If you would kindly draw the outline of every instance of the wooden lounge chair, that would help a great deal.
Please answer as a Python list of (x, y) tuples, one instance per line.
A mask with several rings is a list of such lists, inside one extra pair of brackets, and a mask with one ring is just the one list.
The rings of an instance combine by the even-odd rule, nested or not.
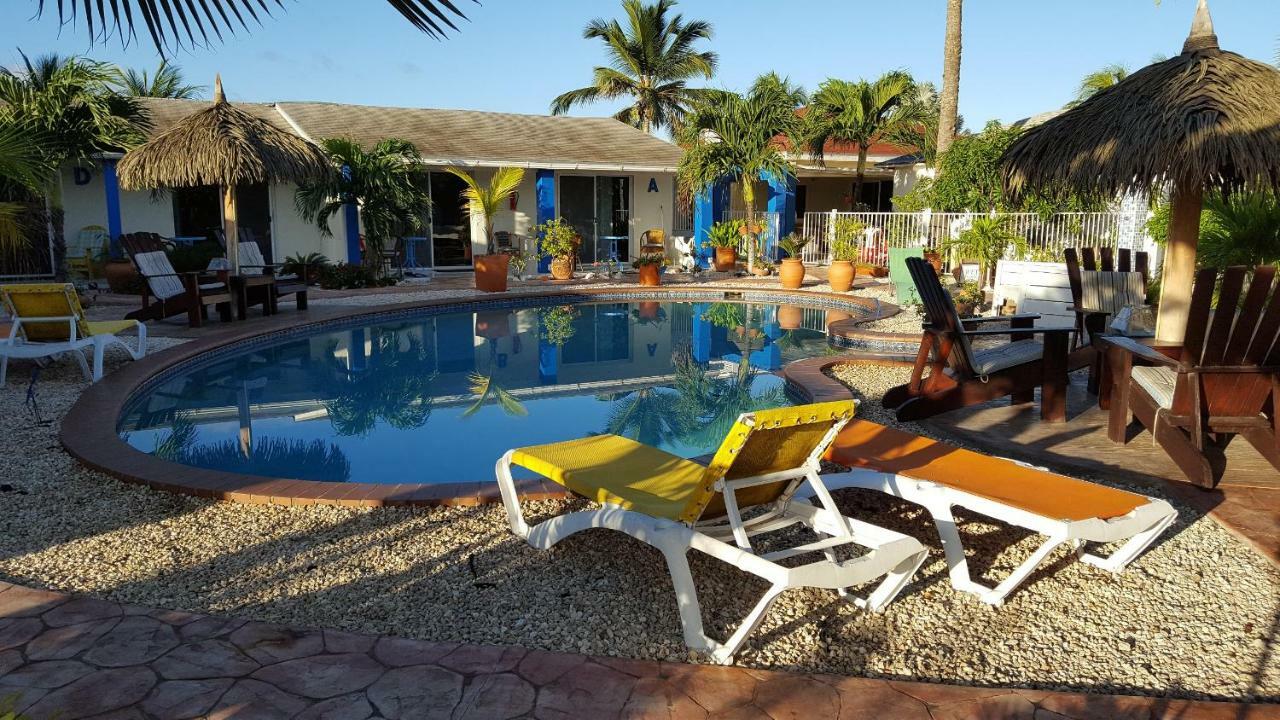
[[(822, 476), (829, 490), (853, 487), (883, 491), (927, 508), (941, 539), (953, 588), (975, 594), (984, 602), (999, 606), (1057, 547), (1068, 543), (1078, 559), (1111, 572), (1120, 572), (1139, 555), (1174, 521), (1177, 512), (1165, 501), (1063, 476), (1007, 459), (992, 457), (865, 421), (854, 420), (837, 437), (828, 456), (833, 462), (854, 468), (852, 472)], [(1047, 536), (1045, 542), (996, 587), (987, 587), (972, 580), (951, 508), (958, 506)], [(1085, 542), (1106, 543), (1126, 541), (1107, 558), (1085, 553)]]
[(1184, 342), (1179, 346), (1148, 346), (1129, 338), (1114, 337), (1107, 340), (1112, 382), (1108, 437), (1116, 443), (1127, 443), (1130, 416), (1149, 431), (1191, 482), (1205, 488), (1213, 488), (1225, 473), (1225, 448), (1237, 434), (1243, 437), (1280, 471), (1280, 439), (1277, 435), (1276, 414), (1280, 400), (1280, 291), (1272, 291), (1277, 268), (1261, 265), (1254, 269), (1246, 292), (1245, 281), (1250, 269), (1234, 266), (1224, 273), (1219, 287), (1214, 269), (1199, 270), (1195, 279)]
[(306, 310), (308, 305), (308, 269), (304, 267), (303, 275), (281, 273), (282, 265), (266, 263), (259, 245), (256, 241), (243, 241), (238, 244), (239, 271), (242, 275), (251, 277), (255, 276), (270, 275), (275, 281), (271, 287), (272, 293), (270, 298), (255, 298), (269, 304), (267, 309), (269, 313), (275, 313), (278, 308), (278, 301), (281, 296), (295, 295), (298, 310)]
[(121, 242), (145, 281), (141, 293), (143, 307), (126, 314), (126, 318), (140, 320), (161, 319), (186, 312), (190, 327), (200, 327), (207, 315), (207, 307), (215, 304), (223, 321), (230, 321), (232, 296), (226, 282), (213, 276), (203, 276), (199, 273), (176, 273), (165, 252), (166, 242), (161, 236), (151, 233), (135, 233), (121, 236)]
[[(613, 434), (510, 450), (496, 463), (497, 478), (512, 531), (537, 549), (547, 549), (572, 534), (595, 527), (621, 531), (662, 551), (671, 573), (687, 646), (710, 654), (715, 661), (727, 664), (783, 589), (798, 587), (832, 588), (845, 595), (850, 588), (885, 576), (868, 597), (853, 600), (858, 606), (875, 611), (893, 599), (914, 574), (925, 558), (923, 546), (913, 538), (840, 515), (819, 476), (819, 460), (856, 409), (852, 400), (741, 414), (708, 467)], [(768, 581), (772, 585), (727, 641), (718, 642), (704, 634), (700, 607), (686, 555), (693, 548)], [(555, 517), (530, 528), (524, 519), (511, 473), (512, 465), (524, 467), (598, 503), (602, 507)], [(757, 552), (750, 538), (800, 523), (814, 531), (818, 538), (799, 539), (800, 544), (766, 553)], [(872, 550), (838, 561), (836, 549), (855, 543)], [(794, 496), (805, 482), (820, 501), (818, 507)], [(782, 565), (777, 561), (816, 554), (822, 557), (807, 563)], [(754, 508), (762, 511), (745, 519), (742, 512)]]
[[(70, 353), (78, 362), (88, 381), (95, 382), (102, 378), (105, 348), (112, 344), (120, 344), (136, 361), (145, 355), (147, 336), (145, 325), (135, 320), (113, 321), (87, 321), (74, 286), (69, 283), (48, 283), (44, 284), (17, 284), (0, 286), (0, 298), (11, 319), (8, 337), (0, 343), (0, 387), (5, 383), (9, 358), (45, 358)], [(138, 342), (132, 347), (116, 335), (130, 330), (136, 330)], [(82, 351), (87, 348), (93, 349), (93, 362), (91, 370)]]
[[(1032, 314), (985, 318), (960, 318), (949, 293), (943, 288), (932, 266), (922, 258), (910, 257), (905, 261), (924, 307), (925, 321), (921, 343), (909, 383), (888, 390), (882, 400), (884, 407), (897, 410), (897, 418), (902, 421), (916, 420), (1008, 395), (1014, 403), (1032, 402), (1036, 386), (1042, 387), (1041, 416), (1045, 421), (1062, 422), (1066, 420), (1067, 357), (1068, 339), (1073, 327), (1035, 327), (1033, 322), (1041, 316)], [(969, 339), (1009, 334), (1010, 342), (994, 348), (974, 351)], [(1010, 323), (1009, 329), (978, 329), (980, 324), (997, 321)], [(1036, 333), (1044, 336), (1043, 344), (1032, 339)]]
[[(1097, 334), (1104, 334), (1109, 317), (1125, 305), (1115, 303), (1136, 304), (1144, 302), (1149, 278), (1149, 258), (1146, 252), (1133, 252), (1128, 249), (1105, 248), (1067, 248), (1064, 253), (1075, 315), (1076, 333), (1073, 340), (1072, 350), (1090, 345), (1090, 339)], [(1112, 281), (1111, 287), (1123, 293), (1123, 297), (1101, 295), (1098, 279)], [(1100, 278), (1095, 276), (1087, 282), (1085, 273), (1138, 273), (1140, 282), (1129, 276)]]

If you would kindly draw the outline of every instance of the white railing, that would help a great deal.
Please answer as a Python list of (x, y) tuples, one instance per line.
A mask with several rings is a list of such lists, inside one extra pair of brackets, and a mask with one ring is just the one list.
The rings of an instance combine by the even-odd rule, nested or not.
[[(939, 247), (971, 226), (974, 218), (982, 216), (970, 213), (833, 212), (805, 212), (802, 233), (809, 241), (801, 255), (807, 263), (825, 264), (830, 262), (830, 245), (837, 220), (854, 219), (867, 227), (861, 249), (860, 262), (885, 266), (889, 248), (914, 247)], [(1030, 259), (1060, 259), (1063, 250), (1070, 247), (1106, 247), (1150, 250), (1150, 243), (1144, 229), (1149, 212), (1143, 209), (1134, 211), (1091, 213), (1058, 213), (1046, 217), (1035, 213), (1000, 213), (1010, 219), (1010, 230), (1028, 240)]]
[[(781, 213), (771, 212), (762, 212), (758, 211), (754, 213), (756, 219), (763, 227), (760, 239), (762, 248), (770, 248), (775, 247), (779, 238)], [(735, 210), (727, 212), (728, 220), (746, 220), (746, 212)]]

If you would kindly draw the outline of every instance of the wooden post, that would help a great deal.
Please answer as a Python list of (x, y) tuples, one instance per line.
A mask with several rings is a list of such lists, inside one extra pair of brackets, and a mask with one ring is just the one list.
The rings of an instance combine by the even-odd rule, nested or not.
[(1157, 321), (1156, 340), (1159, 345), (1180, 345), (1185, 335), (1196, 262), (1199, 227), (1204, 192), (1198, 184), (1184, 183), (1175, 189), (1172, 196), (1171, 217), (1161, 280), (1161, 295)]
[(225, 186), (223, 193), (223, 219), (227, 258), (231, 267), (232, 275), (239, 275), (238, 252), (238, 241), (236, 205), (236, 191), (234, 186)]

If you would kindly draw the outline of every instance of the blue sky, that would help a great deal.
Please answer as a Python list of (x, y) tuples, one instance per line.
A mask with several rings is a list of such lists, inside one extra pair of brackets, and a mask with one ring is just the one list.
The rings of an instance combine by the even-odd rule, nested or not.
[[(439, 43), (415, 31), (381, 0), (285, 0), (285, 10), (249, 34), (242, 33), (223, 45), (181, 53), (175, 58), (192, 80), (209, 86), (220, 71), (231, 100), (322, 100), (365, 104), (544, 113), (555, 94), (585, 84), (603, 55), (598, 43), (581, 39), (581, 27), (592, 17), (617, 13), (616, 3), (602, 0), (485, 0), (481, 6), (460, 0), (471, 18), (458, 33)], [(1067, 3), (1044, 0), (970, 0), (966, 4), (961, 110), (971, 128), (991, 118), (1010, 121), (1060, 106), (1071, 98), (1082, 75), (1117, 61), (1137, 69), (1158, 53), (1177, 54), (1189, 27), (1196, 0), (1077, 0)], [(889, 69), (906, 69), (920, 79), (940, 81), (945, 0), (789, 0), (684, 0), (678, 10), (713, 23), (717, 34), (710, 46), (721, 55), (720, 71), (710, 85), (740, 89), (761, 72), (775, 70), (811, 88), (827, 77), (874, 77)], [(7, 0), (0, 9), (0, 65), (17, 63), (17, 46), (28, 52), (83, 53), (128, 66), (150, 68), (159, 60), (150, 45), (136, 43), (124, 51), (116, 41), (90, 48), (82, 29), (60, 31), (53, 14), (33, 21), (37, 0)], [(1280, 36), (1280, 0), (1211, 0), (1215, 23), (1224, 47), (1256, 59), (1274, 61)], [(611, 109), (603, 104), (582, 109), (577, 114), (604, 115)]]

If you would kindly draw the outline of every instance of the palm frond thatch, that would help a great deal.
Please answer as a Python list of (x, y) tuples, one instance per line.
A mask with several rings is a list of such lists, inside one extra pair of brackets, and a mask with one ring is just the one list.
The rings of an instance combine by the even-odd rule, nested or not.
[(212, 106), (186, 117), (171, 129), (126, 154), (117, 166), (121, 188), (131, 190), (209, 185), (232, 187), (242, 183), (287, 182), (302, 184), (332, 172), (328, 159), (318, 146), (226, 102), (218, 80)]
[[(83, 25), (92, 42), (104, 42), (116, 34), (126, 46), (136, 36), (139, 19), (159, 53), (226, 40), (224, 35), (236, 35), (237, 29), (248, 32), (251, 22), (259, 25), (272, 14), (272, 5), (284, 9), (282, 0), (199, 0), (198, 4), (190, 0), (117, 0), (92, 3), (87, 0), (55, 0), (59, 25)], [(436, 39), (443, 38), (449, 30), (458, 30), (452, 18), (466, 19), (465, 15), (452, 0), (385, 0), (416, 28)], [(46, 2), (40, 0), (37, 14), (43, 14)]]
[(1132, 189), (1145, 189), (1165, 182), (1206, 188), (1243, 186), (1280, 189), (1280, 69), (1220, 49), (1204, 2), (1181, 55), (1148, 66), (1095, 94), (1072, 109), (1028, 131), (1008, 149), (1003, 158), (1006, 188), (1015, 196), (1029, 190), (1066, 186), (1083, 193), (1110, 196)]

